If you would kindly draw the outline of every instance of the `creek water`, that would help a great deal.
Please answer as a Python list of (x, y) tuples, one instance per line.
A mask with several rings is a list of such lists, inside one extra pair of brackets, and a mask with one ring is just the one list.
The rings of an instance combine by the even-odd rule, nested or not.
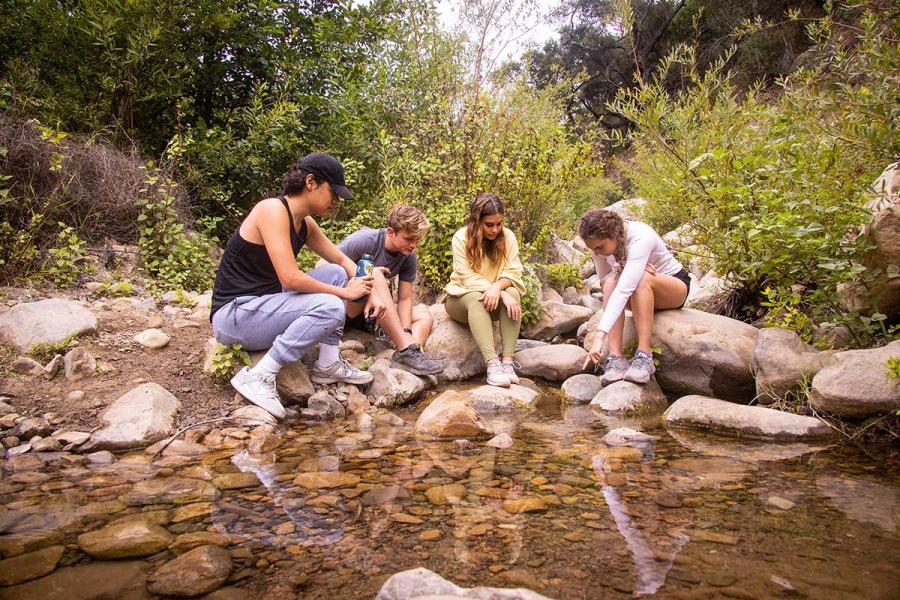
[[(91, 561), (77, 546), (77, 535), (129, 514), (148, 512), (174, 535), (197, 531), (227, 533), (234, 564), (231, 582), (257, 597), (279, 585), (300, 585), (303, 598), (373, 598), (388, 575), (421, 565), (463, 586), (527, 587), (553, 598), (609, 598), (648, 595), (665, 598), (758, 598), (796, 595), (818, 598), (897, 598), (900, 585), (900, 478), (896, 459), (846, 445), (821, 446), (748, 442), (665, 428), (659, 417), (621, 418), (602, 415), (587, 406), (565, 406), (556, 390), (545, 389), (534, 411), (489, 418), (492, 427), (513, 437), (513, 447), (499, 450), (478, 442), (478, 454), (455, 455), (453, 443), (418, 442), (410, 436), (410, 425), (423, 406), (394, 411), (409, 423), (405, 426), (380, 424), (370, 433), (353, 432), (345, 422), (287, 428), (282, 446), (266, 455), (250, 455), (241, 447), (193, 457), (164, 457), (151, 463), (146, 453), (134, 452), (107, 466), (90, 466), (63, 459), (5, 477), (0, 486), (0, 545), (17, 540), (61, 539), (67, 545), (60, 567)], [(127, 505), (121, 500), (141, 479), (169, 477), (204, 479), (223, 487), (217, 500), (184, 504)], [(631, 427), (658, 438), (629, 446), (609, 446), (600, 439), (616, 427)], [(159, 565), (174, 556), (165, 550), (142, 560)], [(302, 472), (337, 472), (341, 474), (297, 479)]]

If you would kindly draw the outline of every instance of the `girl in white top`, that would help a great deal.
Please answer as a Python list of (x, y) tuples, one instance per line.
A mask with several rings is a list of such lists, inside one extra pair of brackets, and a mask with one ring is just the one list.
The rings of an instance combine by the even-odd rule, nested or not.
[[(606, 278), (603, 284), (603, 299), (604, 313), (584, 367), (591, 362), (599, 364), (604, 342), (608, 337), (609, 353), (601, 380), (603, 386), (623, 379), (637, 383), (647, 383), (655, 370), (652, 358), (651, 339), (654, 311), (682, 307), (687, 299), (690, 280), (684, 268), (674, 257), (658, 234), (648, 225), (635, 221), (623, 221), (619, 215), (606, 209), (592, 209), (583, 216), (579, 225), (579, 235), (590, 250), (598, 275)], [(639, 344), (633, 360), (630, 364), (623, 356), (624, 311), (627, 305), (632, 310)]]

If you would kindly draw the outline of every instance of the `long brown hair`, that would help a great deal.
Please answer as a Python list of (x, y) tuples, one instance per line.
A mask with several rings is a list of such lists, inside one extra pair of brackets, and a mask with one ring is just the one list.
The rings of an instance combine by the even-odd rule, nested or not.
[(616, 239), (618, 243), (614, 256), (621, 269), (627, 259), (624, 220), (616, 213), (607, 209), (593, 208), (588, 211), (582, 216), (578, 228), (578, 235), (584, 240), (589, 239)]
[(467, 235), (466, 246), (466, 257), (476, 271), (480, 269), (483, 257), (487, 257), (493, 261), (498, 262), (506, 257), (506, 243), (503, 228), (494, 240), (483, 239), (482, 222), (483, 218), (497, 214), (505, 215), (505, 207), (499, 196), (494, 193), (483, 192), (478, 194), (470, 206), (469, 215), (466, 222)]

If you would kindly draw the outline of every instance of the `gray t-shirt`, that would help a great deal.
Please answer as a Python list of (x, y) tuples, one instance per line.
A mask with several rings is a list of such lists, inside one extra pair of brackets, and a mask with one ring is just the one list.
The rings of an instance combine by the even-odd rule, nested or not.
[(399, 252), (392, 254), (385, 249), (386, 228), (377, 229), (363, 228), (347, 236), (337, 247), (355, 263), (365, 254), (373, 256), (375, 267), (385, 267), (389, 269), (391, 278), (399, 276), (400, 280), (415, 283), (417, 268), (417, 261), (415, 251), (408, 257)]

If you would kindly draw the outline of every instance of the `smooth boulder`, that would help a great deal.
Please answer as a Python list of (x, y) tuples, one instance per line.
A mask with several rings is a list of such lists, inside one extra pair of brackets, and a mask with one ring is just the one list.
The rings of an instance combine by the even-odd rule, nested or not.
[(486, 587), (464, 588), (458, 586), (430, 570), (421, 567), (394, 574), (383, 585), (374, 600), (448, 600), (456, 598), (464, 598), (500, 600), (551, 600), (541, 594), (522, 588), (490, 588)]
[(834, 352), (820, 352), (811, 346), (803, 342), (795, 332), (777, 328), (765, 328), (760, 331), (752, 358), (752, 365), (755, 376), (756, 392), (759, 404), (768, 404), (777, 399), (785, 399), (788, 395), (800, 391), (804, 383), (808, 383), (813, 377), (833, 356)]
[(676, 400), (664, 415), (667, 425), (701, 429), (741, 437), (780, 440), (826, 439), (835, 436), (835, 431), (825, 423), (817, 418), (789, 413), (758, 406), (747, 406), (699, 395), (689, 395)]
[(458, 381), (467, 379), (485, 372), (484, 360), (475, 342), (467, 325), (457, 323), (450, 318), (443, 304), (435, 304), (428, 308), (434, 320), (434, 326), (428, 341), (428, 352), (445, 357), (445, 369), (436, 376), (441, 381)]
[(601, 389), (600, 377), (587, 373), (581, 373), (573, 376), (565, 380), (561, 387), (564, 397), (570, 404), (588, 404), (594, 398)]
[(557, 344), (553, 345), (532, 348), (514, 353), (515, 360), (522, 365), (518, 372), (529, 377), (537, 377), (552, 381), (562, 381), (583, 371), (583, 363), (587, 356), (587, 352), (581, 347), (570, 344)]
[(160, 385), (151, 382), (139, 386), (124, 394), (107, 407), (100, 415), (100, 420), (104, 427), (93, 433), (87, 444), (86, 450), (124, 450), (150, 445), (174, 433), (174, 418), (180, 407), (180, 401)]
[(900, 384), (888, 376), (887, 367), (889, 359), (900, 360), (900, 339), (880, 348), (840, 352), (834, 355), (833, 360), (813, 377), (810, 398), (811, 405), (817, 410), (840, 417), (863, 417), (897, 410), (900, 406)]
[(35, 302), (18, 304), (0, 315), (0, 340), (17, 348), (22, 351), (27, 351), (37, 344), (58, 345), (74, 337), (96, 331), (97, 319), (90, 311), (77, 302), (63, 299), (54, 298)]
[(664, 391), (681, 395), (698, 394), (736, 402), (750, 402), (755, 396), (755, 382), (752, 371), (751, 362), (759, 330), (740, 321), (691, 309), (660, 311), (656, 313), (653, 327), (652, 344), (660, 349), (656, 378)]
[(526, 338), (549, 341), (558, 336), (573, 332), (582, 324), (589, 320), (593, 313), (590, 309), (576, 305), (563, 303), (560, 297), (560, 301), (548, 301), (544, 303), (537, 322), (523, 328), (522, 335)]
[(668, 405), (667, 399), (654, 378), (644, 385), (626, 381), (618, 381), (601, 389), (590, 402), (590, 406), (595, 406), (604, 412), (613, 413), (645, 413), (662, 412)]
[(174, 538), (168, 531), (158, 525), (138, 519), (126, 517), (97, 530), (81, 534), (78, 538), (78, 544), (81, 550), (90, 556), (97, 559), (116, 559), (149, 556), (166, 549), (172, 542)]
[(440, 440), (465, 438), (474, 439), (482, 439), (492, 437), (493, 432), (484, 420), (467, 399), (457, 392), (451, 390), (447, 390), (435, 398), (421, 414), (414, 425), (413, 432), (413, 437), (422, 440)]
[(522, 385), (512, 385), (508, 388), (487, 385), (483, 385), (465, 392), (465, 396), (477, 412), (482, 415), (511, 412), (531, 409), (540, 393)]

